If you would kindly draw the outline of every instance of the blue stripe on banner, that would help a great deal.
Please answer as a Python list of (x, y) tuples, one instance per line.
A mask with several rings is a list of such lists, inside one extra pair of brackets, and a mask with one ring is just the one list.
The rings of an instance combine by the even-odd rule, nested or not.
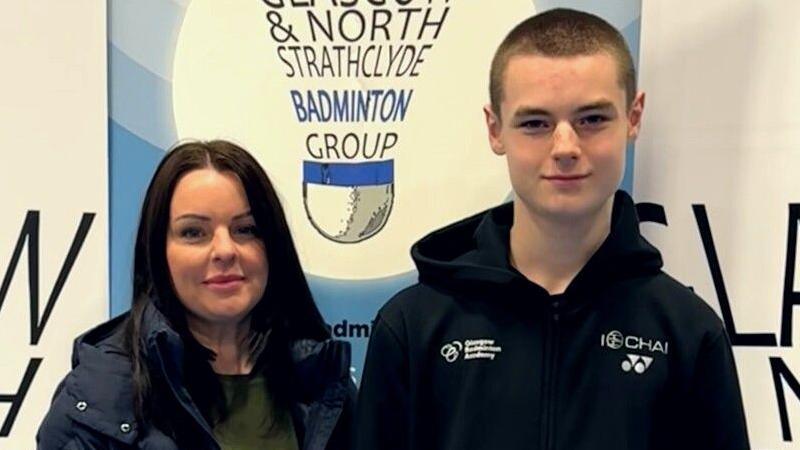
[(166, 149), (173, 145), (177, 138), (177, 133), (174, 126), (175, 122), (172, 105), (172, 86), (170, 82), (149, 71), (112, 44), (109, 44), (109, 115), (117, 123), (154, 146)]
[(386, 161), (355, 163), (324, 163), (309, 161), (303, 161), (303, 182), (308, 183), (335, 186), (369, 186), (391, 184), (394, 180), (394, 167), (393, 160)]
[(131, 304), (134, 243), (142, 201), (151, 177), (165, 153), (163, 149), (154, 146), (113, 120), (109, 120), (109, 164), (110, 168), (109, 177), (110, 228), (109, 245), (111, 298), (110, 303), (111, 316), (116, 316), (129, 309)]
[(181, 27), (188, 4), (180, 4), (176, 1), (154, 0), (109, 0), (108, 5), (108, 41), (115, 47), (150, 72), (171, 82), (176, 45)]

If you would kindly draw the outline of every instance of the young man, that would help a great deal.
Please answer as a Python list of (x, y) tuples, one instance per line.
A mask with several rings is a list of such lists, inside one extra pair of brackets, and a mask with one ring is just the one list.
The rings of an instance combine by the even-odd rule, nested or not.
[(738, 382), (729, 341), (720, 321), (702, 300), (662, 271), (659, 252), (641, 237), (632, 198), (617, 189), (624, 171), (626, 144), (638, 136), (645, 96), (636, 92), (633, 61), (621, 35), (601, 18), (562, 8), (531, 17), (514, 28), (499, 47), (492, 62), (490, 86), (491, 104), (484, 109), (491, 150), (506, 157), (515, 201), (433, 232), (412, 247), (421, 282), (396, 295), (379, 313), (369, 347), (358, 407), (357, 450), (409, 449), (466, 450), (560, 449), (571, 450), (717, 449), (734, 450), (749, 448)]

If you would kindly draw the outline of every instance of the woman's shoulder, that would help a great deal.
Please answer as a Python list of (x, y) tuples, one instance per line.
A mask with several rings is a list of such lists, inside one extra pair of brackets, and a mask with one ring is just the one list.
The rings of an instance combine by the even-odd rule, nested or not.
[(338, 378), (343, 377), (349, 377), (351, 361), (351, 350), (350, 343), (345, 341), (330, 338), (324, 340), (306, 339), (302, 339), (294, 341), (291, 346), (292, 357), (298, 370), (305, 370), (322, 371)]
[(119, 317), (92, 329), (75, 340), (72, 358), (72, 369), (57, 387), (49, 410), (37, 434), (38, 449), (64, 448), (71, 440), (80, 443), (87, 448), (104, 448), (98, 444), (110, 438), (126, 443), (132, 443), (136, 435), (136, 427), (133, 403), (132, 372), (130, 359), (124, 348), (124, 337), (121, 330), (125, 317)]
[(294, 362), (295, 374), (302, 390), (307, 393), (316, 393), (315, 397), (327, 391), (344, 389), (348, 390), (351, 384), (351, 348), (349, 342), (333, 339), (318, 340), (308, 339), (303, 339), (292, 342), (291, 351)]

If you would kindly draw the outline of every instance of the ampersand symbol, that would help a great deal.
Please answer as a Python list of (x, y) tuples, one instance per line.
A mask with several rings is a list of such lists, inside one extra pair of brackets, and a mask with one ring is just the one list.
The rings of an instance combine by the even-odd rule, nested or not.
[(270, 34), (274, 40), (280, 43), (284, 43), (291, 39), (298, 43), (297, 37), (293, 33), (293, 25), (283, 26), (283, 18), (277, 11), (270, 11), (266, 13), (266, 17), (271, 26), (270, 29)]

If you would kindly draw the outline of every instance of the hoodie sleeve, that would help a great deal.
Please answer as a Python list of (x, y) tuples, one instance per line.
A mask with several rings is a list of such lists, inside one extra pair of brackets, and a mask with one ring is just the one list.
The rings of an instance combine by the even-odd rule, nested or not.
[(358, 399), (356, 418), (356, 436), (354, 449), (359, 450), (405, 450), (409, 448), (409, 403), (408, 356), (404, 333), (398, 331), (396, 326), (392, 326), (379, 312), (369, 344)]
[(738, 378), (731, 346), (726, 332), (723, 330), (701, 347), (689, 398), (689, 407), (687, 412), (690, 417), (690, 427), (696, 444), (694, 448), (706, 450), (750, 450), (745, 418)]

